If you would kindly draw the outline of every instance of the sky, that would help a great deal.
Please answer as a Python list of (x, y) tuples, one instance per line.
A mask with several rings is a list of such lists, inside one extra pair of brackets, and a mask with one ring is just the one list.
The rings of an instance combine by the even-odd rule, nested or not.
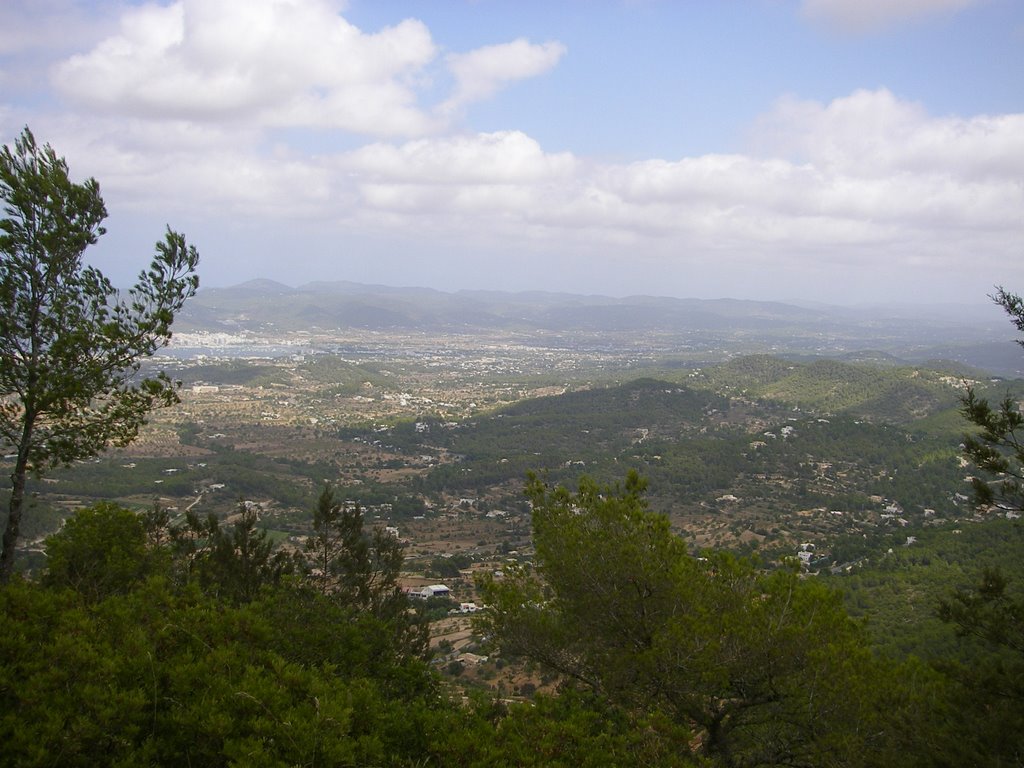
[(997, 285), (1024, 292), (1024, 2), (1017, 0), (215, 0), (4, 0), (0, 5), (0, 143), (10, 145), (25, 126), (67, 159), (73, 179), (97, 178), (108, 208), (107, 233), (85, 258), (125, 286), (147, 265), (167, 225), (185, 234), (201, 253), (200, 285), (215, 288), (264, 277), (295, 286), (318, 280), (439, 288), (810, 301), (844, 305), (900, 303), (982, 303)]

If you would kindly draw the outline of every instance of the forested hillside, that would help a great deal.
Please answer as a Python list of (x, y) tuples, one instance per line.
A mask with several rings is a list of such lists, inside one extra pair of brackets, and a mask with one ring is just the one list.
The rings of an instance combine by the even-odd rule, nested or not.
[(496, 502), (515, 506), (516, 487), (528, 470), (543, 471), (549, 479), (572, 483), (582, 473), (610, 483), (633, 467), (652, 481), (652, 506), (666, 513), (699, 546), (760, 547), (772, 557), (793, 552), (796, 544), (811, 539), (820, 547), (841, 534), (869, 534), (886, 525), (925, 525), (970, 515), (958, 446), (966, 428), (956, 411), (965, 380), (942, 370), (872, 366), (827, 362), (799, 363), (758, 355), (668, 380), (643, 379), (521, 402), (464, 422), (445, 421), (427, 416), (382, 430), (346, 432), (350, 438), (381, 442), (389, 449), (411, 457), (437, 451), (449, 458), (408, 481), (409, 490), (426, 495), (475, 495), (500, 489)]

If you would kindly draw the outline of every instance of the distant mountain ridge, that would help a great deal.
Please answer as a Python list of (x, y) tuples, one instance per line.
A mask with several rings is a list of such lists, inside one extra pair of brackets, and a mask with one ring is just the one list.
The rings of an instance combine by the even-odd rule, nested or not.
[(829, 318), (827, 312), (774, 302), (743, 301), (730, 299), (711, 300), (640, 296), (619, 298), (534, 291), (518, 293), (494, 291), (460, 291), (449, 293), (427, 288), (406, 288), (359, 284), (346, 281), (309, 283), (295, 288), (270, 280), (256, 279), (228, 288), (203, 289), (181, 312), (182, 326), (220, 324), (224, 330), (242, 325), (253, 329), (270, 324), (282, 330), (306, 330), (312, 324), (322, 329), (359, 328), (382, 330), (458, 331), (471, 327), (483, 329), (599, 330), (666, 329), (685, 323), (687, 327), (716, 329), (744, 323), (759, 325), (789, 322), (824, 322)]
[(615, 297), (558, 293), (469, 290), (446, 292), (430, 288), (367, 285), (346, 281), (308, 283), (294, 288), (272, 280), (256, 279), (232, 287), (203, 289), (185, 306), (176, 323), (176, 330), (271, 333), (351, 331), (357, 330), (438, 334), (604, 335), (638, 339), (645, 334), (679, 338), (680, 343), (745, 353), (757, 351), (838, 357), (867, 349), (897, 358), (893, 363), (947, 359), (1014, 377), (1024, 365), (1019, 348), (1012, 343), (1013, 330), (993, 309), (988, 315), (968, 306), (959, 311), (948, 307), (868, 309), (734, 299), (686, 299), (652, 296)]

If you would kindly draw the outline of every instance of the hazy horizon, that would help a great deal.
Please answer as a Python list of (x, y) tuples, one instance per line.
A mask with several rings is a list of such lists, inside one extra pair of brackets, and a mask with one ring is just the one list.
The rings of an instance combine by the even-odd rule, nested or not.
[(820, 301), (806, 297), (758, 298), (754, 297), (742, 298), (726, 295), (702, 297), (653, 293), (632, 293), (561, 291), (552, 289), (532, 288), (517, 290), (487, 287), (447, 289), (430, 286), (395, 283), (365, 282), (343, 279), (315, 279), (299, 282), (294, 282), (259, 276), (233, 282), (227, 281), (215, 285), (201, 284), (199, 291), (232, 290), (254, 284), (265, 283), (296, 291), (318, 285), (328, 286), (345, 284), (368, 289), (378, 288), (390, 291), (432, 291), (444, 294), (475, 293), (490, 293), (515, 295), (544, 294), (555, 296), (608, 298), (618, 301), (637, 298), (666, 299), (684, 301), (734, 301), (756, 303), (770, 303), (796, 306), (845, 309), (871, 309), (882, 307), (907, 310), (958, 307), (986, 314), (996, 319), (1005, 318), (1005, 311), (996, 305), (986, 296), (984, 301), (915, 301), (911, 299), (901, 299), (875, 302), (843, 303)]

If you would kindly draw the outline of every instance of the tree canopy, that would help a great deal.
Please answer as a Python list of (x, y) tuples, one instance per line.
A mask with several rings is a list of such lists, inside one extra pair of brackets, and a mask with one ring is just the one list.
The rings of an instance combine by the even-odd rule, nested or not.
[[(527, 492), (533, 506), (535, 568), (510, 567), (504, 578), (486, 578), (483, 587), (489, 611), (478, 623), (503, 652), (525, 656), (561, 674), (566, 680), (637, 713), (667, 712), (678, 727), (689, 729), (690, 739), (680, 749), (696, 745), (695, 752), (724, 766), (769, 765), (812, 765), (853, 760), (852, 750), (880, 756), (891, 747), (895, 725), (875, 719), (883, 687), (871, 688), (881, 672), (872, 659), (862, 629), (847, 617), (839, 596), (815, 581), (803, 581), (795, 568), (764, 572), (749, 562), (724, 553), (690, 556), (682, 540), (671, 532), (667, 517), (646, 510), (645, 482), (632, 472), (623, 486), (605, 487), (584, 478), (575, 492), (531, 479)], [(870, 738), (853, 735), (870, 722), (875, 730)]]
[[(986, 567), (973, 585), (956, 590), (940, 603), (937, 613), (942, 620), (954, 626), (959, 636), (972, 639), (990, 651), (971, 666), (951, 662), (945, 665), (946, 672), (962, 686), (964, 699), (975, 701), (967, 710), (977, 721), (973, 727), (984, 734), (994, 760), (1019, 763), (1024, 750), (1022, 739), (1024, 691), (1024, 595), (1021, 590), (1022, 571), (1019, 560), (1009, 575), (997, 567)], [(962, 401), (962, 413), (976, 430), (964, 438), (964, 453), (974, 465), (977, 474), (971, 478), (976, 506), (1007, 513), (1007, 517), (1017, 516), (1024, 508), (1024, 418), (1020, 402), (1008, 393), (994, 406), (969, 387)], [(1004, 309), (1017, 329), (1024, 332), (1024, 299), (999, 286), (992, 299)], [(1021, 532), (1018, 524), (1015, 531), (1019, 542)]]
[[(1024, 419), (1018, 402), (1008, 394), (995, 405), (977, 394), (973, 387), (969, 387), (961, 401), (961, 413), (977, 429), (964, 439), (964, 453), (980, 473), (971, 479), (976, 503), (985, 506), (995, 505), (1010, 510), (1024, 510)], [(1024, 299), (999, 287), (991, 299), (1005, 310), (1018, 330), (1024, 331)], [(1016, 339), (1017, 343), (1024, 346), (1024, 339)]]
[(197, 288), (198, 252), (169, 227), (148, 269), (141, 272), (134, 287), (122, 294), (97, 268), (83, 264), (84, 251), (102, 235), (106, 209), (95, 178), (77, 184), (70, 179), (67, 163), (48, 145), (40, 146), (27, 126), (13, 145), (0, 150), (0, 197), (3, 201), (3, 217), (0, 221), (0, 340), (0, 443), (15, 455), (0, 563), (0, 581), (10, 577), (23, 512), (26, 476), (93, 455), (111, 445), (125, 445), (133, 439), (152, 408), (177, 401), (176, 386), (163, 374), (143, 379), (138, 376), (141, 361), (169, 342), (174, 315)]
[[(537, 568), (512, 568), (487, 584), (489, 607), (481, 626), (506, 657), (519, 653), (562, 673), (557, 696), (536, 694), (529, 704), (510, 704), (473, 691), (461, 701), (428, 664), (408, 602), (392, 613), (379, 602), (359, 599), (367, 584), (340, 577), (327, 587), (313, 568), (325, 563), (315, 547), (289, 555), (295, 569), (285, 577), (274, 564), (281, 553), (242, 512), (214, 529), (188, 519), (179, 529), (159, 510), (141, 516), (106, 502), (80, 511), (46, 542), (48, 568), (36, 582), (15, 578), (0, 591), (0, 735), (6, 761), (18, 765), (218, 765), (687, 766), (846, 766), (1014, 764), (1020, 692), (997, 655), (989, 666), (956, 667), (944, 678), (921, 663), (877, 661), (836, 598), (818, 579), (801, 579), (795, 569), (767, 571), (725, 554), (690, 555), (660, 517), (645, 509), (643, 481), (631, 474), (623, 486), (606, 487), (584, 479), (575, 493), (532, 480), (529, 491), (537, 513)], [(959, 628), (992, 644), (1020, 643), (1002, 620), (1005, 582), (987, 577), (979, 600), (966, 592), (948, 612)], [(321, 526), (337, 524), (323, 513), (335, 507), (328, 488), (315, 510)]]

